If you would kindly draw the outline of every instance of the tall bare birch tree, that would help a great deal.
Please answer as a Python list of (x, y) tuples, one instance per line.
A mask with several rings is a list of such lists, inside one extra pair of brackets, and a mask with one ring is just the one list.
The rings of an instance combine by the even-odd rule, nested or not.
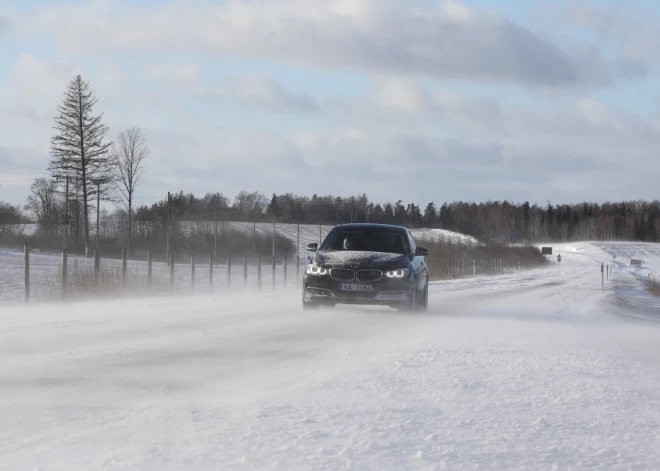
[(121, 132), (117, 138), (117, 142), (113, 146), (110, 154), (115, 178), (114, 180), (124, 206), (127, 211), (128, 223), (127, 246), (129, 253), (132, 253), (132, 237), (133, 227), (132, 223), (133, 215), (133, 206), (135, 193), (137, 186), (143, 181), (145, 161), (151, 152), (140, 129), (136, 127), (132, 127)]

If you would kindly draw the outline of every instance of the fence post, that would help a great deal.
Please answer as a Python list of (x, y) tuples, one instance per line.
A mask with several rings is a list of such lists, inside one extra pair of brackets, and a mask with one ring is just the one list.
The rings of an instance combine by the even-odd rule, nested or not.
[(127, 278), (127, 250), (125, 246), (123, 249), (122, 247), (122, 283), (124, 287), (126, 286)]
[(522, 262), (518, 261), (518, 270), (520, 273), (521, 269), (521, 263)]
[(604, 264), (605, 263), (601, 262), (601, 291), (604, 292)]
[(287, 286), (287, 258), (285, 257), (283, 257), (283, 276), (284, 274), (283, 284), (286, 289)]
[(195, 259), (193, 254), (191, 257), (191, 292), (194, 293), (195, 287)]
[(272, 261), (272, 284), (273, 290), (276, 286), (276, 259), (274, 255), (273, 254)]
[(98, 287), (100, 287), (100, 251), (98, 247), (94, 249), (94, 285)]
[(227, 278), (228, 288), (231, 288), (231, 255), (227, 255)]
[(209, 255), (209, 289), (212, 293), (213, 289), (213, 279), (214, 275), (213, 271), (214, 259), (214, 252), (210, 252)]
[(297, 227), (297, 247), (296, 251), (297, 255), (296, 260), (296, 287), (298, 287), (300, 282), (300, 224), (298, 224)]
[(148, 250), (147, 255), (147, 276), (148, 274), (147, 281), (148, 289), (150, 290), (152, 286), (152, 276), (153, 272), (152, 265), (152, 255), (150, 250)]
[(176, 253), (172, 252), (169, 254), (170, 276), (170, 287), (172, 291), (174, 290), (175, 274), (175, 254)]
[(62, 287), (61, 285), (62, 293), (62, 299), (66, 299), (67, 295), (67, 284), (68, 262), (68, 256), (67, 251), (65, 248), (62, 252), (62, 268), (61, 279)]
[(473, 268), (473, 276), (476, 276), (476, 260), (473, 260), (473, 264), (472, 262)]
[(26, 304), (30, 302), (30, 266), (29, 249), (29, 245), (25, 243), (24, 248), (24, 268), (25, 272), (24, 274), (24, 278), (25, 300)]
[(609, 268), (610, 270), (609, 263), (606, 267), (606, 280), (609, 280)]
[(261, 258), (259, 255), (257, 258), (258, 278), (258, 288), (261, 289), (262, 287), (262, 265)]
[(248, 274), (248, 267), (247, 258), (245, 255), (243, 258), (243, 273), (244, 287), (247, 286)]

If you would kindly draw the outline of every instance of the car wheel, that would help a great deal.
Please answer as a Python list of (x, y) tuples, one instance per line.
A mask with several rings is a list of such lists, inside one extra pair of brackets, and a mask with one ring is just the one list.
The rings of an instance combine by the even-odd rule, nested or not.
[(303, 298), (302, 304), (303, 310), (318, 310), (319, 308), (319, 304), (312, 301), (305, 301)]
[(423, 293), (422, 293), (420, 301), (418, 305), (418, 311), (422, 312), (426, 312), (428, 308), (428, 281), (427, 279)]
[(411, 295), (411, 299), (405, 304), (398, 309), (399, 311), (414, 312), (418, 309), (418, 295), (417, 290), (413, 288), (412, 291)]

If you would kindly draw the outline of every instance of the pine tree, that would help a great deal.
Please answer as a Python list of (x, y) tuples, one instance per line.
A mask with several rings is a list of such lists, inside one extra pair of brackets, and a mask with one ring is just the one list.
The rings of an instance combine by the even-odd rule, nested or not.
[(108, 156), (108, 150), (112, 143), (104, 141), (109, 128), (101, 122), (102, 114), (93, 116), (93, 107), (98, 102), (88, 84), (79, 74), (72, 80), (64, 94), (62, 102), (57, 108), (58, 114), (55, 119), (54, 129), (58, 132), (51, 140), (50, 150), (52, 158), (48, 169), (56, 176), (63, 176), (67, 175), (78, 178), (81, 186), (80, 191), (82, 206), (86, 256), (90, 256), (89, 217), (89, 209), (90, 203), (96, 194), (96, 189), (93, 181), (108, 179), (110, 172), (110, 164)]
[(403, 204), (404, 203), (400, 200), (395, 203), (394, 214), (395, 224), (400, 225), (405, 225), (406, 223), (406, 209)]
[(423, 219), (425, 227), (431, 228), (435, 226), (437, 218), (437, 213), (435, 205), (432, 201), (427, 206), (424, 213)]
[(274, 221), (280, 214), (280, 208), (279, 199), (275, 193), (273, 193), (271, 201), (267, 208), (267, 213), (270, 214)]
[(447, 203), (443, 203), (440, 210), (439, 218), (441, 226), (445, 228), (449, 227), (451, 222), (451, 212), (449, 207)]
[(380, 204), (378, 204), (373, 208), (372, 222), (379, 223), (383, 223), (385, 219), (384, 216), (384, 211)]

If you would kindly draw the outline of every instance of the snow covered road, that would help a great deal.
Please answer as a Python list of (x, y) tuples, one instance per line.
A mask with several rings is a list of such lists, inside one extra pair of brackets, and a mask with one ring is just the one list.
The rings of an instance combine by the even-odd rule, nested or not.
[[(600, 261), (634, 247), (581, 243), (574, 252), (564, 254), (561, 266), (493, 277), (437, 282), (432, 285), (430, 313), (413, 315), (377, 308), (341, 308), (302, 313), (297, 292), (145, 299), (63, 305), (9, 306), (0, 315), (0, 469), (76, 470), (359, 469), (390, 470), (423, 469), (660, 469), (660, 307), (655, 299), (643, 292), (640, 274), (629, 271), (620, 259), (605, 293), (600, 292)], [(660, 268), (660, 251), (652, 245), (646, 257), (651, 267)], [(626, 301), (635, 297), (634, 316)]]

